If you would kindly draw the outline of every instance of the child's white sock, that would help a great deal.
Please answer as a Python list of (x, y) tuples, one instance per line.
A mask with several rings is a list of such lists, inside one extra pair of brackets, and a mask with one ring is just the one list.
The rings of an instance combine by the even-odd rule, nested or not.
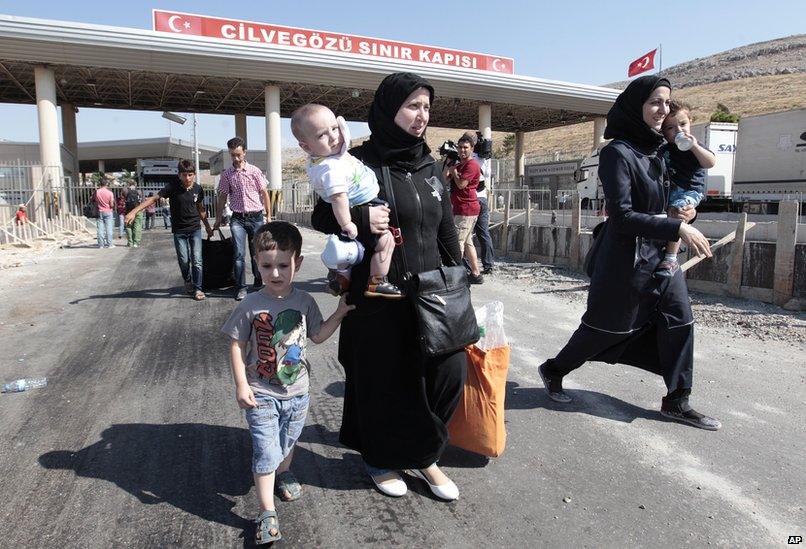
[(666, 252), (664, 258), (664, 260), (675, 262), (677, 261), (677, 253)]

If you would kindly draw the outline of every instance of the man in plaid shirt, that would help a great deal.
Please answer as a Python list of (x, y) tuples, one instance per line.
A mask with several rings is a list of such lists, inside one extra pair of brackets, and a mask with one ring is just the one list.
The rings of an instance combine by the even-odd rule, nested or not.
[[(254, 285), (257, 289), (262, 286), (261, 276), (258, 270), (253, 245), (253, 238), (257, 230), (266, 222), (271, 221), (271, 204), (264, 175), (260, 170), (246, 161), (246, 149), (244, 139), (235, 136), (226, 143), (232, 160), (232, 167), (226, 169), (222, 172), (219, 182), (217, 212), (223, 212), (228, 198), (232, 212), (230, 226), (233, 239), (234, 276), (236, 283), (235, 300), (242, 300), (247, 294), (245, 279), (245, 258), (247, 241), (249, 246)], [(222, 216), (218, 215), (213, 230), (218, 230)]]

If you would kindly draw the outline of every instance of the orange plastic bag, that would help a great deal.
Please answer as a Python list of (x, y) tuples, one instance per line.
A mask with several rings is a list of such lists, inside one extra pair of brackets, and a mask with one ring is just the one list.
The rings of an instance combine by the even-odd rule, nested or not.
[(509, 363), (510, 350), (509, 346), (499, 347), (484, 351), (473, 345), (465, 349), (467, 360), (467, 377), (462, 398), (448, 426), (450, 444), (489, 457), (499, 457), (505, 449), (506, 435), (504, 416), (506, 411), (504, 407), (506, 388), (506, 381)]

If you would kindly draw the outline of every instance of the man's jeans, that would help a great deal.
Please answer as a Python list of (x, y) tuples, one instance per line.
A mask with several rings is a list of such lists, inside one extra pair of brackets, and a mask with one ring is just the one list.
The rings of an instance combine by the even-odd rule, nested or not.
[(256, 285), (262, 284), (261, 276), (258, 270), (254, 251), (253, 238), (256, 232), (264, 223), (264, 217), (262, 213), (249, 215), (250, 214), (233, 213), (230, 223), (230, 228), (233, 239), (234, 274), (237, 289), (245, 288), (245, 259), (247, 242), (249, 247), (253, 277)]
[(131, 225), (126, 225), (127, 244), (128, 246), (139, 245), (142, 237), (143, 223), (143, 219), (144, 215), (142, 211), (136, 214)]
[(125, 214), (118, 214), (117, 217), (118, 217), (119, 225), (119, 237), (122, 238), (125, 236), (125, 221), (124, 223)]
[(486, 197), (479, 197), (478, 199), (480, 206), (480, 212), (474, 229), (474, 233), (479, 242), (479, 251), (478, 255), (484, 269), (492, 269), (494, 265), (494, 260), (493, 243), (489, 231), (489, 214), (488, 201)]
[(187, 282), (192, 282), (196, 290), (202, 290), (202, 229), (198, 229), (191, 233), (178, 233), (173, 235), (174, 242), (178, 261), (183, 279)]
[(109, 211), (110, 212), (100, 212), (97, 221), (97, 243), (99, 248), (106, 247), (113, 245), (114, 239), (114, 221), (113, 212)]

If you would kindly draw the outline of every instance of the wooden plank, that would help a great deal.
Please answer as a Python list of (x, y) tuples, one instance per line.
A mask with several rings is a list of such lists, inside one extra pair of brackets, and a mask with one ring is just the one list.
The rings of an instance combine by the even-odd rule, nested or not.
[[(720, 248), (733, 241), (736, 237), (737, 232), (733, 231), (719, 240), (715, 243), (711, 245), (711, 250), (712, 252)], [(707, 258), (707, 256), (694, 256), (680, 266), (681, 270), (685, 272), (692, 267)], [(745, 228), (745, 232), (751, 230), (756, 224), (752, 222), (748, 222)]]

